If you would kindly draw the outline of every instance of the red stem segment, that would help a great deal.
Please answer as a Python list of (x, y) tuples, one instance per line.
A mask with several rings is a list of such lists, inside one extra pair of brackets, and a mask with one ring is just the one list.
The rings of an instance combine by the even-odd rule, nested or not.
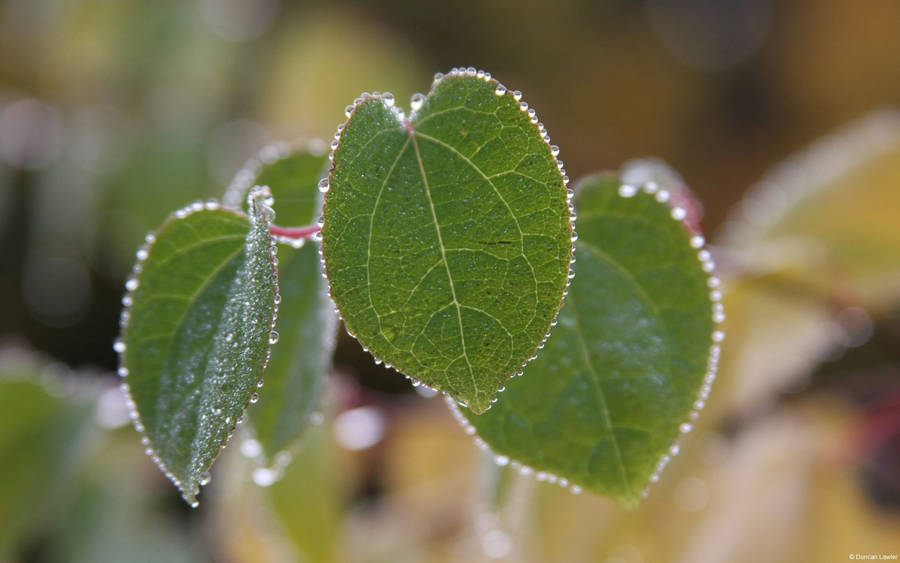
[(313, 225), (301, 227), (281, 227), (273, 224), (270, 228), (270, 234), (274, 236), (296, 239), (309, 239), (316, 233), (321, 231), (321, 227), (317, 225)]

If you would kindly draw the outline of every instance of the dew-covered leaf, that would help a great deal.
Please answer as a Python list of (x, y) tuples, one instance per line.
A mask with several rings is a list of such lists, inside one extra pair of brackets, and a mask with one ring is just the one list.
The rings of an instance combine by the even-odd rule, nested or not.
[(340, 555), (342, 534), (342, 511), (345, 500), (340, 481), (346, 476), (336, 458), (335, 446), (331, 441), (330, 425), (322, 424), (311, 429), (303, 438), (296, 455), (299, 459), (285, 468), (284, 475), (267, 490), (267, 499), (285, 534), (308, 561), (325, 562), (344, 560)]
[(196, 505), (196, 496), (213, 462), (257, 390), (267, 358), (277, 293), (277, 284), (269, 226), (271, 218), (270, 198), (265, 190), (254, 190), (250, 195), (250, 216), (211, 205), (196, 204), (171, 216), (140, 251), (136, 277), (129, 281), (122, 340), (115, 344), (121, 356), (121, 370), (137, 412), (136, 427), (142, 432), (149, 452), (191, 505)]
[(518, 93), (510, 92), (487, 75), (469, 69), (437, 78), (428, 97), (414, 96), (410, 118), (394, 106), (392, 96), (365, 95), (352, 107), (336, 148), (324, 210), (323, 252), (332, 294), (348, 329), (373, 355), (411, 377), (446, 392), (479, 413), (487, 409), (503, 382), (521, 369), (546, 336), (562, 302), (571, 256), (571, 228), (564, 176), (541, 124)]
[(624, 185), (620, 196), (618, 182), (610, 175), (588, 178), (576, 193), (579, 238), (576, 244), (576, 275), (558, 320), (545, 348), (520, 378), (512, 379), (491, 410), (479, 416), (463, 408), (462, 414), (501, 461), (514, 460), (564, 484), (569, 484), (633, 504), (665, 463), (680, 432), (687, 431), (709, 390), (719, 346), (711, 344), (722, 336), (715, 332), (708, 276), (697, 254), (703, 240), (692, 238), (681, 222), (672, 218), (683, 214), (657, 201), (658, 196)]
[[(265, 387), (259, 391), (259, 403), (247, 412), (263, 454), (269, 463), (282, 451), (296, 444), (309, 423), (310, 417), (319, 406), (323, 381), (329, 368), (334, 348), (337, 320), (322, 272), (318, 241), (308, 241), (299, 248), (284, 243), (278, 247), (280, 294), (281, 299), (277, 329), (280, 336), (273, 348), (266, 372)], [(242, 201), (248, 185), (268, 186), (274, 197), (277, 222), (285, 226), (302, 226), (311, 224), (318, 220), (321, 209), (321, 194), (317, 186), (324, 173), (328, 159), (324, 153), (309, 149), (282, 152), (273, 157), (269, 153), (279, 151), (279, 145), (262, 150), (259, 161), (250, 165), (238, 175), (226, 200)]]

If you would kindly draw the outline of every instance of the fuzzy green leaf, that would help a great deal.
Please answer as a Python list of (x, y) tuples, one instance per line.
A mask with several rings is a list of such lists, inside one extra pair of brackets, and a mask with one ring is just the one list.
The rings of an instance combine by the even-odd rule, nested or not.
[(192, 505), (208, 471), (256, 391), (266, 362), (277, 294), (277, 284), (269, 226), (272, 213), (265, 190), (252, 191), (250, 217), (225, 209), (211, 209), (199, 204), (168, 219), (141, 253), (147, 256), (139, 263), (138, 276), (129, 282), (131, 304), (121, 342), (116, 344), (121, 354), (122, 371), (139, 416), (136, 426), (143, 432), (155, 459)]
[[(319, 406), (324, 378), (329, 368), (334, 348), (337, 321), (322, 273), (318, 242), (312, 241), (298, 249), (283, 243), (278, 250), (281, 297), (277, 327), (280, 337), (274, 347), (266, 370), (265, 387), (259, 392), (259, 403), (249, 410), (249, 416), (264, 455), (270, 463), (278, 453), (296, 444), (309, 424), (310, 417)], [(317, 187), (328, 161), (325, 155), (306, 150), (300, 150), (256, 167), (256, 176), (248, 183), (268, 186), (274, 195), (277, 221), (282, 225), (300, 226), (310, 224), (318, 219), (321, 208), (321, 195)]]
[(372, 354), (411, 377), (444, 391), (479, 413), (487, 409), (503, 382), (520, 370), (545, 337), (562, 303), (571, 257), (571, 227), (564, 178), (536, 120), (517, 93), (508, 92), (494, 80), (473, 72), (457, 71), (436, 80), (428, 97), (414, 99), (414, 113), (408, 118), (394, 106), (392, 96), (364, 96), (353, 109), (337, 146), (324, 208), (323, 251), (332, 294), (348, 329)]
[(490, 411), (479, 416), (463, 409), (464, 416), (496, 454), (558, 476), (577, 486), (634, 504), (690, 417), (705, 380), (714, 326), (707, 277), (685, 227), (671, 217), (669, 208), (642, 190), (627, 199), (617, 194), (618, 182), (612, 177), (600, 176), (588, 179), (577, 192), (578, 232), (574, 280), (556, 326), (545, 348), (521, 378), (514, 379)]

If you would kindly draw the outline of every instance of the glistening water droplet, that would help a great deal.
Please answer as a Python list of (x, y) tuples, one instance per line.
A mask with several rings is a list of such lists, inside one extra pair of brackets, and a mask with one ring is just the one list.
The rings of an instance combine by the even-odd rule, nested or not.
[(410, 106), (414, 112), (419, 110), (423, 105), (425, 101), (425, 96), (420, 93), (416, 93), (411, 97)]

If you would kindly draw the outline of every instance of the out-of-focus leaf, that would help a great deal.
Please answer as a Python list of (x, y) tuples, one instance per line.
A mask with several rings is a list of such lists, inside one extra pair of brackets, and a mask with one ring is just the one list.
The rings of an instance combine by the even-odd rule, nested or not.
[(802, 284), (813, 284), (830, 292), (840, 299), (846, 299), (864, 306), (879, 309), (890, 306), (900, 298), (900, 222), (897, 218), (900, 203), (900, 113), (885, 111), (871, 115), (820, 141), (804, 152), (790, 158), (770, 172), (749, 194), (736, 215), (730, 221), (720, 242), (742, 252), (746, 268), (752, 272), (764, 266), (787, 245), (804, 245), (807, 259), (799, 262), (792, 276)]
[[(314, 241), (297, 248), (287, 244), (280, 245), (278, 251), (281, 301), (277, 326), (280, 335), (266, 370), (265, 388), (261, 390), (259, 403), (249, 413), (257, 438), (269, 463), (282, 451), (287, 449), (299, 440), (321, 398), (322, 384), (330, 365), (335, 343), (337, 320), (322, 272), (318, 243)], [(306, 226), (317, 220), (320, 213), (321, 202), (318, 182), (328, 161), (325, 155), (307, 149), (267, 156), (282, 149), (276, 145), (263, 150), (259, 160), (252, 163), (239, 173), (225, 197), (226, 203), (238, 203), (244, 199), (247, 189), (253, 185), (267, 186), (273, 192), (277, 222), (285, 226)]]
[(364, 96), (353, 106), (336, 151), (324, 208), (323, 251), (332, 293), (348, 328), (372, 354), (411, 377), (446, 392), (479, 413), (486, 410), (504, 381), (519, 371), (545, 337), (561, 305), (571, 258), (571, 227), (564, 180), (535, 115), (520, 98), (483, 73), (462, 70), (436, 80), (428, 97), (414, 98), (412, 115), (408, 119), (387, 96)]
[(673, 211), (651, 194), (624, 185), (621, 198), (616, 178), (599, 176), (585, 180), (576, 195), (580, 237), (576, 244), (576, 276), (547, 346), (522, 377), (512, 380), (491, 411), (479, 416), (464, 410), (465, 417), (496, 454), (556, 475), (574, 484), (634, 505), (654, 473), (659, 471), (679, 433), (688, 429), (698, 400), (706, 399), (710, 354), (714, 336), (713, 310), (707, 276), (698, 257), (697, 245)]
[(181, 507), (168, 503), (168, 492), (155, 477), (139, 446), (127, 432), (115, 431), (108, 434), (91, 455), (79, 477), (71, 486), (71, 502), (47, 531), (50, 540), (40, 547), (46, 561), (85, 563), (111, 561), (184, 563), (209, 559), (208, 554), (204, 554), (201, 536), (195, 522), (184, 520)]
[(317, 150), (311, 146), (306, 149), (291, 150), (287, 145), (275, 144), (264, 148), (258, 157), (247, 164), (238, 174), (223, 197), (223, 203), (236, 208), (245, 204), (247, 192), (254, 185), (270, 187), (275, 202), (273, 206), (278, 224), (285, 226), (305, 226), (317, 219), (320, 213), (321, 197), (316, 184), (327, 172), (326, 167), (328, 160), (323, 150)]
[[(213, 485), (213, 523), (218, 540), (217, 549), (235, 563), (263, 561), (341, 561), (342, 543), (341, 529), (345, 499), (341, 481), (347, 476), (346, 468), (337, 464), (335, 448), (330, 438), (327, 425), (318, 425), (306, 432), (295, 454), (300, 459), (284, 467), (279, 479), (273, 482), (269, 477), (271, 469), (259, 466), (260, 458), (252, 454), (257, 447), (255, 441), (246, 436), (239, 451), (231, 450), (223, 458), (221, 468)], [(266, 474), (265, 480), (259, 478), (260, 474)]]
[(0, 428), (0, 537), (0, 559), (4, 560), (22, 539), (49, 510), (57, 508), (61, 487), (70, 480), (76, 461), (85, 445), (85, 431), (89, 428), (92, 405), (86, 402), (78, 402), (50, 394), (46, 388), (38, 382), (36, 373), (11, 373), (4, 367), (0, 373), (0, 409), (4, 421)]
[(307, 561), (326, 562), (341, 560), (341, 526), (344, 500), (335, 466), (334, 445), (329, 436), (329, 426), (321, 424), (309, 430), (296, 454), (297, 461), (285, 467), (284, 476), (269, 487), (266, 496), (279, 520), (282, 529)]
[(266, 190), (256, 190), (250, 193), (250, 218), (234, 211), (206, 208), (201, 204), (175, 214), (163, 225), (142, 253), (137, 277), (128, 282), (130, 306), (123, 315), (128, 321), (116, 346), (121, 355), (121, 370), (139, 415), (136, 426), (143, 433), (157, 463), (182, 492), (186, 500), (195, 506), (200, 484), (209, 478), (207, 472), (256, 392), (267, 357), (278, 286), (269, 231), (271, 210)]

